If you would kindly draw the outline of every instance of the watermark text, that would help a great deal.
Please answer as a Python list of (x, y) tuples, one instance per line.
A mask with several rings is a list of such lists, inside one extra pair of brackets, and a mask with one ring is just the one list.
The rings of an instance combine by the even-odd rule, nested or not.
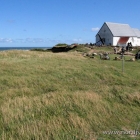
[(113, 131), (109, 130), (111, 131), (103, 131), (103, 134), (106, 135), (140, 135), (140, 131), (136, 130), (124, 131), (126, 130), (118, 131)]

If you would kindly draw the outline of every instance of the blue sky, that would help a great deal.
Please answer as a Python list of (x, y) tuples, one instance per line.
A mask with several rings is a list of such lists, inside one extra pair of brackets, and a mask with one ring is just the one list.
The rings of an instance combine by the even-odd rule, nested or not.
[(58, 43), (65, 43), (69, 44), (76, 43), (86, 43), (95, 42), (95, 36), (101, 26), (105, 22), (126, 23), (130, 25), (131, 27), (140, 29), (140, 0), (1, 0), (0, 17), (0, 47), (51, 47)]

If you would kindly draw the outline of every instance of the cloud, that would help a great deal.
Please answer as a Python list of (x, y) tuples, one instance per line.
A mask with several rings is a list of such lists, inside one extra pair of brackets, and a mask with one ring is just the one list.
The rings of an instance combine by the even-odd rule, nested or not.
[(94, 32), (94, 31), (98, 31), (99, 29), (99, 27), (94, 28), (90, 29)]
[(82, 42), (82, 39), (80, 38), (76, 39), (78, 38), (73, 39), (74, 42)]
[(25, 39), (15, 39), (14, 42), (17, 43), (25, 43)]
[(63, 42), (61, 40), (48, 38), (29, 38), (31, 37), (23, 39), (18, 39), (19, 43), (21, 40), (21, 42), (28, 43), (56, 43)]
[(0, 38), (0, 43), (12, 43), (14, 40), (10, 38)]
[(26, 37), (25, 42), (29, 43), (28, 42), (32, 43), (30, 42), (35, 43), (39, 43), (46, 42), (46, 40), (42, 38), (27, 38)]
[(7, 38), (0, 38), (0, 43), (40, 43), (47, 42), (47, 40), (42, 38), (27, 38), (23, 39), (19, 38), (15, 39)]
[(62, 40), (64, 39), (50, 38), (35, 38), (29, 37), (27, 38), (17, 38), (13, 39), (9, 38), (0, 38), (0, 43), (11, 44), (15, 45), (16, 44), (25, 44), (23, 45), (29, 44), (27, 45), (32, 44), (39, 44), (37, 45), (42, 44), (47, 44), (45, 45), (51, 44), (66, 43), (70, 44), (75, 43), (82, 43), (85, 41), (79, 37), (79, 38), (70, 39), (66, 39)]
[(63, 41), (55, 39), (54, 39), (50, 39), (49, 42), (54, 43), (59, 43)]

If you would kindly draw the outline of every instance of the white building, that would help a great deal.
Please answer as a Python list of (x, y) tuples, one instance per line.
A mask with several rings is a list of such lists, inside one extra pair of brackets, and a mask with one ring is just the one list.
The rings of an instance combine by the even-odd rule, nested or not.
[(131, 41), (132, 46), (140, 46), (140, 30), (138, 29), (131, 28), (128, 24), (113, 23), (109, 22), (105, 22), (102, 26), (98, 33), (96, 35), (96, 43), (97, 45), (102, 44), (103, 41), (104, 45), (121, 46), (126, 46), (128, 42), (129, 44)]

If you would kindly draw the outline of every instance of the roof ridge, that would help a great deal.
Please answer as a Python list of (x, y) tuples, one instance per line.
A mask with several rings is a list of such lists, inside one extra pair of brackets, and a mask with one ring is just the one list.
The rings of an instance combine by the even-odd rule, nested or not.
[(123, 23), (119, 23), (109, 22), (104, 22), (106, 23), (117, 24), (125, 25), (129, 25), (129, 26), (131, 25)]

